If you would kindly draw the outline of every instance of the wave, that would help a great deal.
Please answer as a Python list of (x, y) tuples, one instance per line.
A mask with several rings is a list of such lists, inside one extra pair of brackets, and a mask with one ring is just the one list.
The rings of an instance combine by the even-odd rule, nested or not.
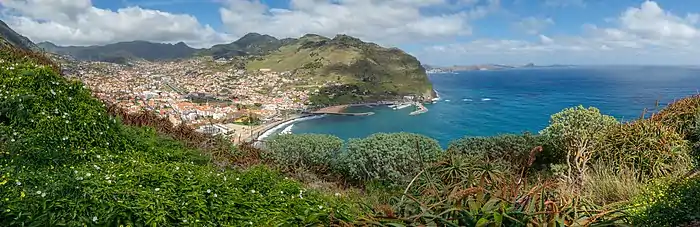
[(433, 101), (437, 101), (441, 100), (441, 98), (438, 92), (436, 91), (438, 90), (433, 89), (434, 93), (435, 93), (436, 97), (431, 100)]
[(474, 101), (471, 99), (466, 98), (464, 99), (462, 100), (464, 101)]
[(283, 133), (287, 130), (291, 133), (292, 126), (297, 122), (322, 118), (326, 116), (327, 115), (313, 115), (315, 116), (311, 116), (293, 119), (294, 120), (287, 121), (267, 130), (255, 139), (258, 140), (262, 140), (272, 135), (276, 132), (280, 131), (281, 128)]
[(445, 100), (445, 102), (450, 102), (449, 98), (448, 100)]
[(285, 128), (279, 133), (277, 134), (281, 135), (286, 134), (291, 134), (291, 131), (294, 125), (295, 124), (291, 124)]
[(481, 101), (489, 101), (492, 99), (488, 98), (482, 98)]

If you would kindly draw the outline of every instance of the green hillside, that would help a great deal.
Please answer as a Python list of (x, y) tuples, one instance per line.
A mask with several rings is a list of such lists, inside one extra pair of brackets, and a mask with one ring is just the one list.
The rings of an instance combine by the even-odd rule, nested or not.
[(176, 226), (278, 226), (326, 224), (351, 220), (350, 207), (336, 196), (327, 196), (304, 188), (297, 182), (284, 178), (276, 172), (264, 167), (254, 167), (243, 170), (222, 169), (210, 163), (210, 156), (156, 132), (153, 128), (124, 126), (118, 118), (110, 117), (106, 108), (80, 82), (69, 81), (58, 74), (56, 66), (39, 54), (4, 48), (0, 52), (0, 86), (2, 93), (0, 99), (0, 226)]
[(339, 35), (331, 39), (315, 35), (307, 35), (282, 46), (278, 50), (265, 55), (254, 58), (248, 62), (247, 69), (254, 70), (267, 68), (276, 71), (293, 71), (295, 75), (310, 78), (317, 83), (330, 83), (330, 86), (326, 86), (316, 95), (311, 100), (317, 104), (335, 104), (397, 99), (405, 95), (412, 95), (428, 99), (434, 96), (431, 83), (428, 79), (424, 69), (416, 58), (396, 48), (385, 48), (373, 43), (367, 43), (355, 38), (344, 35)]

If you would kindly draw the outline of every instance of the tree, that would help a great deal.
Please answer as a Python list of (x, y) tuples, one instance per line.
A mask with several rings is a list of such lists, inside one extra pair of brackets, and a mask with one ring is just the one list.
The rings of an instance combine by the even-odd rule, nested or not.
[(588, 166), (588, 162), (594, 155), (596, 151), (600, 148), (603, 137), (611, 126), (620, 124), (614, 117), (601, 114), (599, 109), (593, 107), (585, 108), (581, 106), (566, 109), (551, 116), (550, 125), (539, 133), (548, 137), (557, 144), (558, 150), (566, 153), (567, 173), (565, 177), (566, 181), (574, 186), (573, 191), (581, 188)]

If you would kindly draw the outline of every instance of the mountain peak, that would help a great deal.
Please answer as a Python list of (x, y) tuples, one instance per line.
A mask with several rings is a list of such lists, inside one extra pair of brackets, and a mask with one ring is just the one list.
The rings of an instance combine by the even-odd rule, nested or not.
[(0, 44), (4, 44), (6, 43), (13, 46), (27, 50), (39, 50), (40, 48), (29, 39), (19, 34), (9, 27), (4, 21), (0, 20)]

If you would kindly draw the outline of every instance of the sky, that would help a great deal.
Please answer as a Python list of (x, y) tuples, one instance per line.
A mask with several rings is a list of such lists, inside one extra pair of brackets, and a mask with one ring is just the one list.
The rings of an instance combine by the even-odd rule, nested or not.
[(338, 34), (346, 34), (389, 47), (397, 47), (417, 57), (422, 63), (434, 65), (505, 64), (585, 64), (700, 65), (700, 0), (426, 0), (0, 0), (0, 18), (12, 28), (35, 42), (49, 41), (59, 45), (99, 45), (123, 41), (141, 40), (169, 43), (184, 42), (192, 47), (205, 48), (217, 44), (232, 42), (250, 32), (268, 34), (278, 38), (297, 37), (310, 33), (332, 37)]

